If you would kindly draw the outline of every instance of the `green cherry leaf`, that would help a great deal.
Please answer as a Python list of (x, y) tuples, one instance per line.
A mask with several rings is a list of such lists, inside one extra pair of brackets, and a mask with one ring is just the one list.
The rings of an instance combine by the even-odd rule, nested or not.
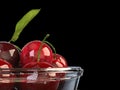
[(9, 42), (11, 42), (11, 41), (14, 42), (18, 39), (20, 34), (23, 30), (34, 17), (42, 10), (40, 9), (33, 9), (29, 11), (17, 22), (17, 23), (15, 27), (15, 32), (14, 32), (12, 37), (10, 41)]

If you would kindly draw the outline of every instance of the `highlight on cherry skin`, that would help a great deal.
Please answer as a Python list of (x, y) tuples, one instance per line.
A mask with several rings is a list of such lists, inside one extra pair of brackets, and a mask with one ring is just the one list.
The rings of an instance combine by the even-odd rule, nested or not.
[(0, 58), (6, 60), (8, 62), (15, 68), (17, 67), (19, 63), (18, 64), (19, 61), (19, 57), (20, 59), (19, 54), (20, 52), (19, 51), (15, 45), (9, 42), (5, 41), (0, 41)]
[[(13, 68), (11, 64), (5, 60), (4, 59), (0, 59), (0, 69), (8, 69)], [(0, 77), (9, 77), (11, 75), (9, 74), (2, 74), (4, 73), (0, 74)]]
[(57, 53), (55, 54), (54, 52), (53, 57), (52, 64), (55, 66), (60, 68), (61, 67), (68, 67), (68, 64), (65, 58), (66, 57), (64, 57), (61, 55)]
[(7, 69), (12, 68), (12, 65), (10, 63), (3, 59), (0, 59), (0, 68), (9, 68)]

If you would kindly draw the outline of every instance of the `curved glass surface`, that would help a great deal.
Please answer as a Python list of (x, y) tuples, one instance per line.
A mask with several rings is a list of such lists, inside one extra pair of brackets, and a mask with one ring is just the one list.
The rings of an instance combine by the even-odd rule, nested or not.
[(26, 68), (20, 68), (4, 69), (0, 69), (0, 89), (3, 90), (77, 90), (79, 82), (80, 82), (80, 79), (83, 74), (84, 70), (81, 67), (77, 66), (70, 66), (72, 67), (62, 68), (28, 68), (30, 69)]

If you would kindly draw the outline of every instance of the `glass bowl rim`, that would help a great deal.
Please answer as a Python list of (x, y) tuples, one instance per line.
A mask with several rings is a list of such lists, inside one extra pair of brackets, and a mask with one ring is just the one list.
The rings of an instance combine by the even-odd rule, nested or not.
[(41, 71), (83, 71), (83, 69), (79, 66), (70, 66), (68, 67), (62, 67), (58, 68), (60, 67), (47, 68), (0, 68), (0, 71), (7, 70), (8, 70), (15, 71), (13, 70), (22, 71), (27, 70), (27, 71), (31, 70), (30, 71), (34, 70)]

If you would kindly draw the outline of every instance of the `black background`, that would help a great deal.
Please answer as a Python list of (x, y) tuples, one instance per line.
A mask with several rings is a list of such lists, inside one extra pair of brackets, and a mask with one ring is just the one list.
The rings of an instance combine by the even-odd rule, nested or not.
[[(89, 2), (62, 2), (45, 2), (34, 0), (36, 1), (25, 1), (17, 0), (12, 2), (12, 3), (7, 1), (5, 2), (0, 3), (1, 4), (0, 23), (0, 40), (3, 41), (8, 41), (10, 40), (15, 29), (16, 24), (21, 18), (25, 13), (32, 9), (37, 9), (41, 8), (41, 10), (39, 14), (27, 25), (21, 34), (19, 38), (15, 43), (16, 44), (22, 48), (29, 41), (37, 39), (42, 40), (47, 33), (51, 34), (50, 35), (48, 39), (48, 41), (52, 43), (55, 47), (57, 51), (57, 53), (59, 53), (65, 57), (67, 59), (69, 66), (80, 66), (84, 69), (84, 73), (80, 81), (79, 88), (82, 90), (88, 90), (88, 68), (89, 62), (92, 62), (91, 57), (92, 53), (93, 53), (92, 49), (97, 43), (93, 44), (95, 37), (98, 33), (97, 31), (93, 31), (95, 28), (96, 17), (97, 13), (93, 13), (96, 12), (91, 8), (93, 8), (89, 3)], [(95, 35), (93, 34), (96, 33)]]

